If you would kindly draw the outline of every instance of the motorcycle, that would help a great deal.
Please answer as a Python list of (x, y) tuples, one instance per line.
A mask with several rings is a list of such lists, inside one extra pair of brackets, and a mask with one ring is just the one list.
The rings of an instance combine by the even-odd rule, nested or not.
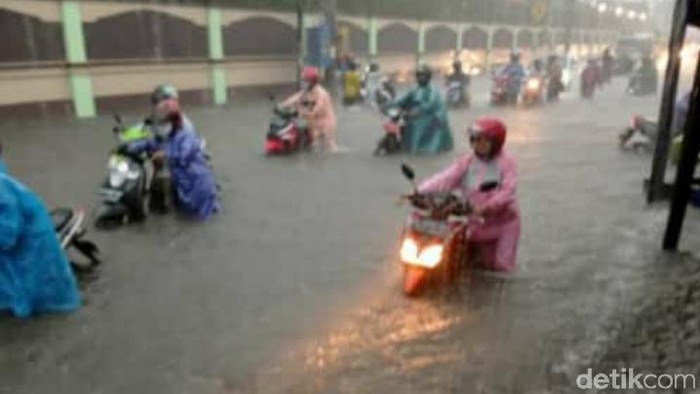
[(117, 147), (112, 150), (108, 162), (108, 173), (99, 190), (102, 201), (102, 205), (97, 215), (95, 223), (97, 228), (106, 229), (128, 222), (143, 221), (146, 216), (146, 203), (148, 191), (148, 172), (146, 168), (148, 157), (147, 153), (131, 153), (122, 148), (128, 144), (152, 138), (148, 125), (142, 123), (128, 127), (124, 126), (120, 117), (115, 115), (115, 124), (113, 131), (118, 143)]
[(313, 141), (309, 129), (304, 120), (299, 118), (298, 110), (276, 106), (273, 111), (274, 114), (270, 122), (265, 144), (265, 154), (269, 156), (276, 155), (284, 155), (294, 153), (303, 149), (310, 149)]
[(549, 77), (549, 80), (547, 84), (547, 102), (555, 102), (559, 100), (560, 93), (565, 90), (564, 85), (561, 80), (561, 78), (553, 77)]
[[(658, 87), (658, 81), (654, 79), (650, 80), (645, 80), (643, 76), (639, 74), (633, 74), (628, 81), (628, 85), (626, 89), (626, 93), (630, 95), (637, 96), (653, 95), (656, 94)], [(655, 78), (653, 77), (646, 77), (649, 78)]]
[(636, 152), (652, 152), (656, 143), (658, 133), (657, 128), (657, 123), (642, 116), (635, 115), (631, 118), (629, 127), (619, 135), (620, 149), (630, 149)]
[(537, 105), (543, 103), (544, 88), (545, 86), (544, 79), (538, 76), (531, 76), (526, 79), (522, 91), (522, 101), (524, 105), (529, 106)]
[(463, 82), (457, 80), (453, 80), (448, 83), (447, 90), (447, 102), (449, 106), (455, 108), (462, 106), (469, 108), (470, 102), (469, 94), (466, 90)]
[(385, 112), (387, 119), (383, 125), (384, 135), (378, 143), (374, 153), (375, 156), (386, 155), (391, 155), (401, 151), (401, 136), (403, 132), (404, 124), (404, 112), (396, 108), (391, 108)]
[(597, 83), (589, 81), (583, 80), (581, 82), (581, 97), (589, 100), (593, 99), (595, 92), (596, 88), (596, 84)]
[(387, 77), (383, 77), (378, 88), (375, 93), (375, 103), (381, 108), (387, 105), (393, 101), (396, 97), (396, 90), (394, 84), (391, 79)]
[(70, 261), (71, 266), (76, 273), (90, 273), (102, 262), (100, 256), (98, 247), (92, 242), (84, 238), (87, 231), (83, 225), (85, 214), (82, 209), (58, 208), (53, 210), (49, 213), (61, 247), (67, 253), (73, 249), (79, 252), (88, 262), (79, 262), (72, 259)]
[(419, 295), (428, 283), (435, 281), (450, 282), (455, 279), (460, 268), (467, 259), (466, 237), (471, 218), (471, 206), (452, 193), (418, 193), (415, 184), (415, 172), (405, 164), (401, 167), (404, 176), (414, 184), (414, 192), (405, 198), (411, 203), (413, 210), (403, 230), (400, 242), (400, 261), (403, 267), (403, 291), (405, 295), (411, 297)]
[(506, 105), (508, 102), (508, 95), (507, 84), (508, 80), (507, 76), (503, 75), (494, 75), (492, 80), (491, 95), (491, 106), (497, 106)]

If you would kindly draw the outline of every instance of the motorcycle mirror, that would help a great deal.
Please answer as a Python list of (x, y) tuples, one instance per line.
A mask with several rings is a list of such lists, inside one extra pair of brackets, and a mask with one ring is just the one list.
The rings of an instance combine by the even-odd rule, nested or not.
[(403, 163), (401, 166), (401, 170), (403, 174), (409, 181), (414, 182), (415, 180), (415, 173), (413, 169), (409, 166), (407, 164)]

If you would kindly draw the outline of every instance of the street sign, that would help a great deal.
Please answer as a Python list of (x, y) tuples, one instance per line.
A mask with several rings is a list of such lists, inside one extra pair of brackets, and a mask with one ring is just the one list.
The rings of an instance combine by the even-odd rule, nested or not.
[(531, 9), (531, 13), (532, 19), (534, 23), (539, 24), (543, 23), (548, 12), (548, 0), (534, 0)]

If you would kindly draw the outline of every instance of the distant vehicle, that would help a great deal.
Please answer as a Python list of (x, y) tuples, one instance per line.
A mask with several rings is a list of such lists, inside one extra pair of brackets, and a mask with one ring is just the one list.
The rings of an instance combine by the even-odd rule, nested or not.
[(642, 34), (622, 37), (618, 40), (615, 51), (615, 62), (613, 68), (613, 73), (617, 75), (627, 74), (633, 71), (636, 64), (638, 64), (644, 56), (647, 56), (653, 53), (654, 45), (654, 40), (652, 35), (648, 34)]
[[(563, 85), (563, 89), (567, 91), (571, 90), (574, 79), (580, 74), (580, 63), (577, 59), (572, 56), (557, 56), (558, 63), (561, 67), (562, 75), (561, 81)], [(541, 59), (541, 60), (545, 64), (547, 59)]]
[(546, 84), (542, 76), (536, 75), (531, 75), (525, 79), (522, 90), (522, 101), (523, 105), (528, 106), (532, 106), (542, 104), (544, 101), (544, 95)]
[(652, 53), (654, 46), (654, 40), (652, 35), (648, 34), (642, 34), (638, 35), (621, 37), (618, 41), (615, 50), (616, 56), (627, 56), (638, 62), (644, 56)]

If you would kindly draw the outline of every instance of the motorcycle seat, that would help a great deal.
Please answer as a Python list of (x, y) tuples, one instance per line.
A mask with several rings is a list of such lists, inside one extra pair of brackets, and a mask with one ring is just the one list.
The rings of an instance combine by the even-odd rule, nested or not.
[(74, 212), (70, 209), (66, 208), (59, 208), (51, 211), (49, 214), (56, 232), (61, 232), (70, 223), (74, 216)]

